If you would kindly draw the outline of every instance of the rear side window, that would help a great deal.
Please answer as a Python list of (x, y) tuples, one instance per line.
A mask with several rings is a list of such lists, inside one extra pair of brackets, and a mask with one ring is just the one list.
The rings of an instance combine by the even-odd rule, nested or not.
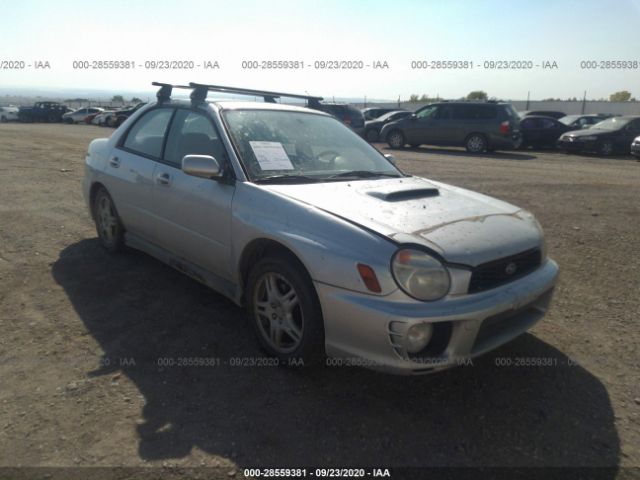
[(540, 128), (540, 124), (537, 118), (526, 118), (522, 120), (520, 124), (521, 128), (526, 129), (535, 129)]
[(180, 169), (183, 157), (190, 154), (199, 155), (209, 155), (214, 157), (221, 164), (223, 160), (223, 147), (218, 135), (213, 125), (209, 119), (202, 114), (192, 111), (179, 109), (174, 119), (168, 136), (164, 160)]
[(495, 119), (497, 115), (495, 106), (489, 105), (478, 105), (471, 104), (467, 105), (457, 105), (455, 111), (455, 119), (472, 120), (484, 120)]
[(129, 132), (123, 146), (128, 149), (137, 153), (154, 158), (161, 158), (164, 138), (168, 125), (174, 110), (168, 108), (154, 109), (143, 115), (135, 124)]

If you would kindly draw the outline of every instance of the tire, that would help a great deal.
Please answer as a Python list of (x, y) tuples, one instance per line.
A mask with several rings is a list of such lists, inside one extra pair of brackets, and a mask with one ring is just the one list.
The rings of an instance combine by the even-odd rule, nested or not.
[(247, 311), (250, 322), (260, 345), (270, 355), (279, 359), (282, 365), (289, 365), (301, 359), (305, 366), (320, 364), (324, 357), (324, 327), (320, 305), (313, 283), (303, 266), (292, 255), (282, 254), (273, 254), (260, 259), (250, 272), (247, 283)]
[(370, 129), (365, 132), (365, 137), (368, 142), (372, 143), (378, 141), (379, 135), (379, 133), (374, 129)]
[(67, 124), (72, 124), (74, 123), (72, 119), (69, 117), (68, 117), (64, 119), (64, 122)]
[(3, 115), (0, 119), (0, 122), (3, 123), (7, 123), (8, 121), (7, 117)]
[(468, 136), (465, 142), (465, 147), (468, 153), (481, 153), (487, 151), (488, 145), (486, 138), (481, 134), (474, 133)]
[(605, 156), (609, 156), (613, 154), (613, 143), (610, 141), (603, 141), (598, 148), (598, 153), (601, 155)]
[(393, 149), (399, 149), (404, 147), (405, 143), (404, 135), (401, 131), (397, 130), (392, 130), (387, 136), (387, 142), (389, 146)]
[(411, 148), (415, 148), (413, 149), (420, 147), (420, 144), (410, 144)]
[(124, 250), (125, 245), (124, 240), (124, 228), (116, 209), (112, 199), (106, 189), (100, 188), (95, 195), (92, 207), (93, 215), (97, 233), (103, 247), (110, 253), (116, 253)]

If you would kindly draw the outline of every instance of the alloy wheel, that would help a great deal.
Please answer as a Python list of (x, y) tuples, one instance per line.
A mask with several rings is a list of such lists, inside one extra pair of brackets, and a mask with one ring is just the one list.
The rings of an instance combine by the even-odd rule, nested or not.
[(304, 324), (304, 318), (297, 292), (289, 281), (283, 276), (277, 273), (270, 272), (262, 275), (259, 279), (255, 288), (253, 301), (255, 321), (258, 327), (259, 332), (266, 342), (276, 351), (283, 354), (290, 353), (296, 350), (302, 341)]

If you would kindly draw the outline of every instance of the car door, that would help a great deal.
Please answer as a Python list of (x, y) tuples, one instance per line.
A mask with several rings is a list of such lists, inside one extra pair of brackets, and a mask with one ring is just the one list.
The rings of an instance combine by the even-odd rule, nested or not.
[(232, 279), (230, 259), (231, 235), (231, 206), (235, 189), (233, 182), (195, 177), (186, 174), (181, 170), (182, 160), (185, 155), (192, 154), (213, 156), (230, 173), (227, 166), (228, 159), (218, 132), (211, 119), (202, 112), (188, 109), (178, 109), (172, 123), (167, 138), (163, 161), (159, 163), (154, 175), (153, 211), (159, 222), (159, 229), (158, 233), (160, 245), (174, 254), (187, 260), (225, 279)]
[(630, 122), (618, 132), (614, 139), (614, 147), (616, 150), (625, 154), (629, 154), (631, 145), (633, 141), (640, 133), (640, 119), (635, 119)]
[(152, 242), (157, 242), (157, 222), (152, 211), (153, 199), (154, 173), (158, 161), (162, 159), (164, 138), (175, 109), (164, 107), (150, 110), (139, 117), (112, 151), (105, 168), (107, 188), (111, 194), (121, 218), (127, 231)]
[(525, 117), (520, 123), (520, 127), (523, 133), (523, 137), (525, 145), (535, 146), (540, 144), (541, 136), (541, 122), (539, 118), (533, 117)]
[(407, 119), (403, 124), (403, 129), (406, 143), (413, 144), (425, 144), (432, 143), (434, 138), (433, 131), (435, 124), (434, 116), (436, 115), (438, 107), (437, 105), (429, 105), (417, 111), (415, 115)]
[(556, 142), (560, 135), (566, 130), (561, 123), (551, 118), (546, 118), (541, 120), (540, 144), (546, 146), (553, 146)]

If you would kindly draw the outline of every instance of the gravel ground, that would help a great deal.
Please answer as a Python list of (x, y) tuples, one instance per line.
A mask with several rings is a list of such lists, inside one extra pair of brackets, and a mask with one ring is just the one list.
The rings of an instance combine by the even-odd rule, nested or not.
[[(395, 377), (356, 368), (288, 369), (267, 367), (158, 366), (158, 359), (194, 357), (242, 358), (260, 355), (241, 309), (192, 280), (141, 253), (110, 256), (99, 247), (80, 192), (84, 152), (90, 140), (111, 132), (88, 126), (2, 124), (0, 134), (0, 466), (157, 466), (170, 477), (175, 468), (210, 466), (209, 477), (231, 478), (247, 466), (595, 466), (618, 467), (600, 472), (607, 478), (634, 476), (640, 464), (639, 284), (640, 164), (630, 158), (605, 159), (530, 151), (471, 156), (460, 150), (423, 148), (394, 152), (404, 171), (480, 191), (534, 211), (545, 229), (550, 255), (560, 263), (561, 277), (549, 315), (528, 334), (466, 366), (428, 377)], [(551, 366), (500, 366), (505, 358), (515, 364), (522, 359), (545, 359)]]

